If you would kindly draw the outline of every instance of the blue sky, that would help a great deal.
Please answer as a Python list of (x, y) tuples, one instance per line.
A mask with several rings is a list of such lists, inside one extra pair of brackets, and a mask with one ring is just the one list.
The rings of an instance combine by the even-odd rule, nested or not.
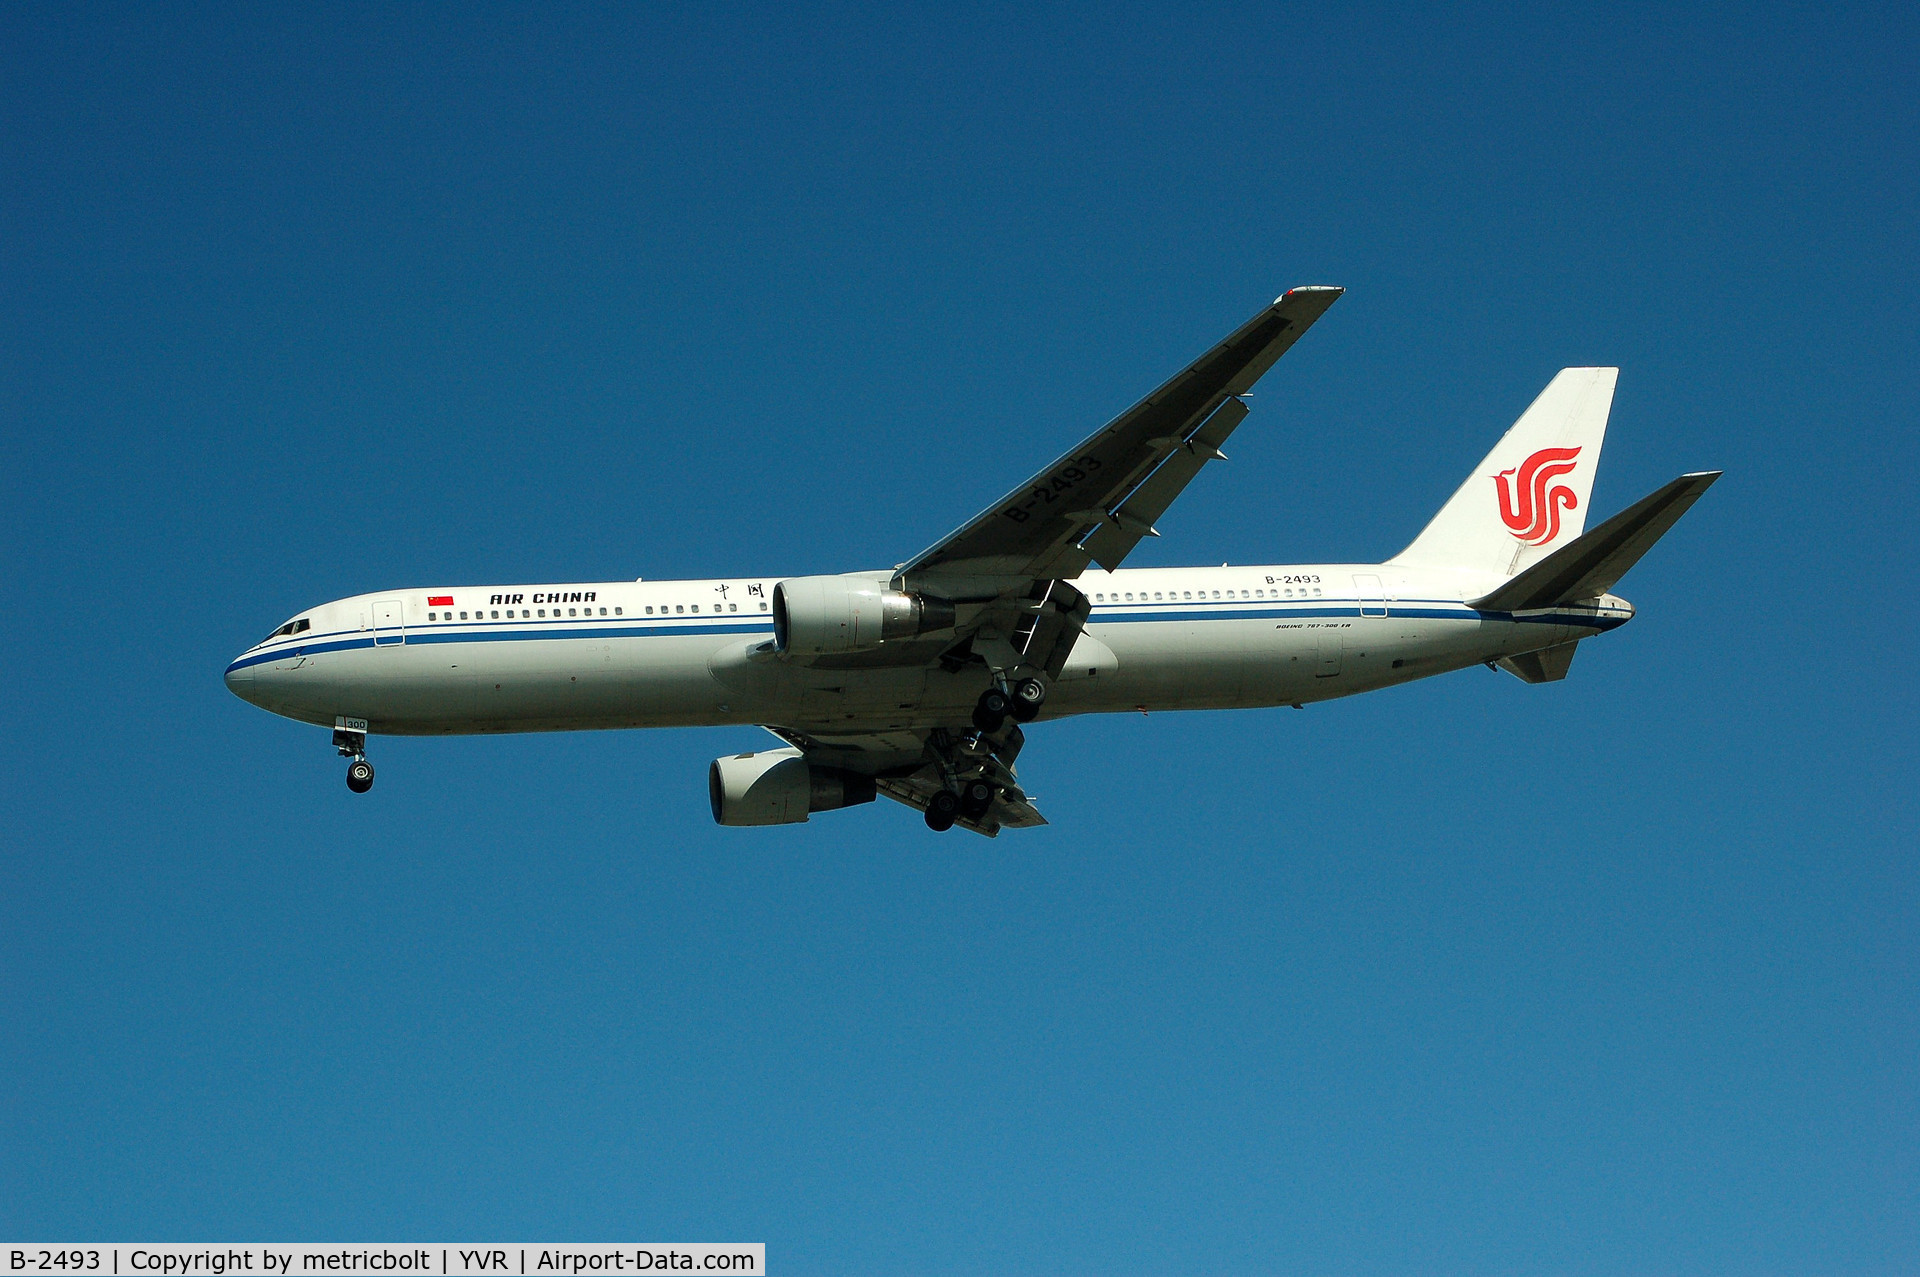
[[(0, 917), (0, 1235), (94, 1239), (763, 1239), (781, 1272), (1910, 1272), (1920, 1265), (1920, 976), (1913, 585), (1920, 41), (1907, 6), (1684, 10), (1143, 8), (62, 6), (0, 14), (0, 413), (7, 736)], [(781, 830), (717, 830), (706, 812), (706, 760), (759, 742), (735, 730), (376, 742), (379, 787), (350, 796), (321, 731), (264, 715), (223, 690), (224, 662), (303, 605), (389, 585), (847, 570), (903, 560), (1139, 396), (1290, 284), (1351, 290), (1261, 387), (1255, 413), (1135, 562), (1374, 560), (1398, 550), (1559, 366), (1623, 367), (1595, 507), (1608, 513), (1688, 468), (1728, 475), (1621, 587), (1641, 613), (1545, 688), (1479, 669), (1309, 711), (1133, 716), (1036, 729), (1021, 767), (1054, 825), (985, 843), (884, 803)]]

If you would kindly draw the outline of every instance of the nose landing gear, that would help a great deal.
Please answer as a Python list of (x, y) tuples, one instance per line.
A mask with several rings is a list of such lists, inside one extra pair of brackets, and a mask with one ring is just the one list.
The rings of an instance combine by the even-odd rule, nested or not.
[(366, 793), (372, 786), (375, 772), (365, 755), (367, 724), (365, 720), (338, 717), (333, 734), (333, 742), (340, 755), (351, 759), (347, 774), (347, 786), (353, 793)]

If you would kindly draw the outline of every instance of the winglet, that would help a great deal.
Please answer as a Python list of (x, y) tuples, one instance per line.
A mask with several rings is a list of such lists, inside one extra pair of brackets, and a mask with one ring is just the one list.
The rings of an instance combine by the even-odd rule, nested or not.
[(1327, 293), (1335, 295), (1327, 300), (1329, 304), (1344, 292), (1344, 288), (1340, 286), (1308, 285), (1292, 287), (1274, 300), (1273, 305), (1281, 305), (1287, 298), (1296, 294), (1315, 293)]

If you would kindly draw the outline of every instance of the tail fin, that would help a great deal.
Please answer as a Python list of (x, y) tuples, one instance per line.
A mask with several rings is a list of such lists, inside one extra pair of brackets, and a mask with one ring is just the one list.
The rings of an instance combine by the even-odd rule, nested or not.
[(1618, 374), (1617, 368), (1566, 368), (1555, 377), (1419, 535), (1392, 563), (1433, 567), (1455, 567), (1511, 576), (1581, 535)]

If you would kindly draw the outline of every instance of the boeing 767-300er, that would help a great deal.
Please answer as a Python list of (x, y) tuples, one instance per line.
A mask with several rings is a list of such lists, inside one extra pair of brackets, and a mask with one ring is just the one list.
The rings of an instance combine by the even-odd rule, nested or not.
[(1533, 684), (1564, 678), (1579, 642), (1627, 622), (1634, 609), (1608, 591), (1716, 479), (1719, 472), (1686, 473), (1590, 531), (1583, 530), (1616, 380), (1616, 368), (1562, 369), (1406, 550), (1383, 563), (1121, 570), (1121, 563), (1248, 415), (1247, 392), (1342, 293), (1335, 287), (1291, 289), (1170, 380), (929, 549), (891, 569), (818, 576), (391, 589), (302, 611), (229, 665), (225, 682), (242, 699), (291, 718), (331, 727), (355, 793), (371, 787), (367, 737), (733, 724), (763, 724), (784, 747), (717, 758), (708, 769), (712, 812), (721, 825), (775, 825), (886, 796), (921, 810), (935, 831), (960, 825), (982, 834), (1045, 823), (1013, 770), (1029, 722), (1079, 713), (1301, 706), (1487, 662)]

